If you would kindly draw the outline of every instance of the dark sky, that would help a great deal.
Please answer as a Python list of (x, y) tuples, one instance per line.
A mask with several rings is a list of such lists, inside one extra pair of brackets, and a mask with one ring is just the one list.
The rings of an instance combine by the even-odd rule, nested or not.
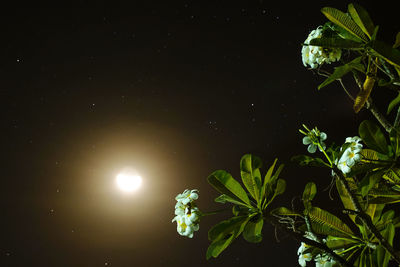
[[(206, 182), (206, 177), (216, 169), (225, 169), (239, 179), (239, 158), (246, 153), (258, 154), (269, 166), (275, 157), (289, 164), (282, 174), (288, 183), (288, 190), (274, 205), (289, 205), (292, 198), (300, 193), (308, 180), (318, 181), (320, 192), (330, 184), (329, 174), (311, 169), (301, 169), (288, 163), (291, 156), (306, 152), (297, 129), (304, 123), (312, 127), (316, 125), (328, 134), (328, 141), (343, 142), (345, 137), (357, 135), (357, 124), (370, 114), (363, 110), (358, 116), (352, 113), (352, 104), (337, 84), (318, 92), (315, 87), (323, 80), (304, 68), (301, 61), (301, 44), (311, 30), (327, 21), (319, 11), (322, 6), (332, 6), (345, 11), (348, 1), (295, 1), (276, 1), (273, 5), (267, 1), (224, 1), (134, 1), (119, 5), (110, 2), (98, 5), (14, 7), (1, 8), (1, 119), (2, 183), (0, 189), (1, 224), (0, 233), (0, 266), (239, 266), (261, 263), (265, 266), (296, 266), (298, 243), (282, 235), (280, 244), (276, 242), (273, 228), (267, 225), (264, 230), (264, 241), (258, 245), (246, 243), (240, 238), (217, 259), (206, 262), (205, 253), (208, 245), (207, 230), (220, 219), (230, 217), (229, 212), (217, 217), (204, 217), (193, 239), (179, 236), (173, 223), (175, 196), (187, 188), (200, 189), (199, 208), (204, 211), (222, 208), (212, 200), (218, 195)], [(359, 2), (368, 9), (375, 23), (381, 26), (381, 38), (390, 43), (399, 29), (396, 9), (363, 1)], [(122, 194), (114, 186), (114, 176), (125, 166), (135, 167), (145, 180), (141, 190), (131, 195)]]

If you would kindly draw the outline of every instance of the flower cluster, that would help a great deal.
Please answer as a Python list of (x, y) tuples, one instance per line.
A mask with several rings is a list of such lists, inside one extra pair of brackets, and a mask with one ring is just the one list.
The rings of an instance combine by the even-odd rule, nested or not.
[[(342, 154), (342, 155), (339, 160), (338, 158), (335, 162), (339, 170), (340, 170), (345, 174), (350, 172), (352, 167), (359, 161), (361, 160), (361, 155), (360, 153), (363, 147), (364, 146), (358, 142), (362, 141), (360, 137), (356, 136), (354, 137), (347, 137), (345, 141), (345, 144), (347, 147)], [(341, 150), (342, 152), (342, 147)]]
[[(301, 245), (298, 250), (297, 253), (299, 256), (298, 262), (300, 266), (304, 267), (306, 266), (308, 261), (310, 261), (314, 259), (316, 267), (332, 267), (337, 265), (337, 262), (335, 261), (327, 255), (323, 255), (319, 254), (313, 257), (311, 253), (307, 252), (306, 250), (310, 249), (312, 247), (302, 242)], [(317, 241), (312, 234), (306, 232), (305, 237), (312, 240)]]
[(304, 42), (305, 45), (302, 48), (302, 60), (305, 67), (309, 64), (312, 69), (316, 68), (323, 63), (331, 63), (339, 60), (341, 56), (341, 49), (336, 48), (332, 49), (325, 48), (318, 46), (314, 46), (308, 45), (312, 39), (319, 38), (323, 37), (323, 28), (324, 27), (320, 26), (311, 32), (308, 37)]
[(303, 126), (307, 131), (307, 132), (300, 130), (301, 133), (305, 135), (302, 140), (304, 145), (308, 145), (307, 149), (309, 153), (315, 153), (317, 148), (322, 152), (322, 150), (326, 148), (326, 146), (324, 142), (327, 138), (327, 134), (323, 132), (321, 132), (316, 128), (309, 130), (304, 124)]
[(171, 222), (177, 221), (177, 231), (180, 235), (185, 236), (192, 238), (195, 231), (199, 230), (199, 224), (200, 212), (196, 205), (194, 201), (198, 199), (198, 189), (190, 190), (186, 189), (182, 194), (178, 194), (175, 199), (177, 200), (175, 207), (175, 216)]

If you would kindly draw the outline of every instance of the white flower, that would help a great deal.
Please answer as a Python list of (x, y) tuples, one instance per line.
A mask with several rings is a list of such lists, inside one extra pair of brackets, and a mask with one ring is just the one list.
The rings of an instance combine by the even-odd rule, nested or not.
[(335, 161), (335, 163), (340, 170), (345, 174), (350, 172), (352, 167), (359, 161), (360, 161), (362, 157), (360, 153), (362, 149), (363, 145), (359, 143), (362, 139), (357, 136), (353, 136), (355, 137), (347, 137), (345, 141), (345, 144), (350, 144), (343, 153), (340, 159)]
[(355, 163), (361, 159), (361, 155), (355, 151), (351, 149), (346, 149), (346, 150), (343, 155), (342, 158), (346, 159), (346, 162), (347, 166), (351, 167), (355, 165)]
[(350, 147), (349, 148), (356, 153), (360, 152), (362, 150), (363, 146), (363, 145), (358, 143), (362, 141), (362, 139), (360, 137), (356, 136), (352, 137), (348, 137), (345, 139), (345, 143), (350, 143)]
[(183, 203), (184, 205), (188, 204), (188, 203), (198, 199), (198, 190), (196, 189), (190, 190), (186, 189), (182, 194), (178, 194), (175, 199), (179, 202), (179, 201)]
[(185, 213), (186, 205), (184, 205), (180, 202), (178, 201), (175, 206), (175, 215), (183, 216)]
[(347, 165), (346, 161), (339, 161), (339, 163), (337, 163), (337, 165), (338, 169), (342, 171), (345, 174), (349, 173), (351, 170), (351, 168)]
[(177, 231), (180, 235), (190, 237), (188, 238), (192, 238), (193, 236), (194, 231), (196, 231), (199, 229), (199, 225), (198, 224), (196, 225), (193, 224), (189, 225), (186, 224), (186, 221), (184, 216), (175, 216), (172, 222), (176, 221), (177, 223)]
[(341, 56), (341, 49), (329, 49), (318, 46), (312, 46), (308, 45), (312, 39), (321, 38), (323, 34), (322, 26), (319, 26), (318, 28), (312, 31), (304, 42), (305, 45), (302, 48), (302, 60), (305, 67), (308, 65), (313, 69), (324, 63), (331, 63), (339, 60)]
[(323, 132), (318, 133), (318, 132), (313, 129), (311, 132), (311, 134), (315, 136), (317, 139), (319, 136), (319, 142), (322, 147), (322, 148), (318, 146), (315, 142), (313, 142), (314, 137), (308, 135), (302, 138), (304, 139), (302, 140), (304, 145), (308, 145), (308, 147), (307, 149), (309, 153), (315, 153), (317, 148), (317, 146), (322, 153), (322, 149), (326, 149), (326, 146), (324, 142), (327, 138), (327, 134)]
[(196, 224), (196, 223), (199, 219), (198, 211), (199, 211), (197, 207), (191, 209), (190, 208), (186, 208), (184, 217), (185, 219), (185, 223), (188, 225)]
[(323, 256), (322, 255), (318, 255), (314, 258), (315, 262), (315, 266), (318, 267), (332, 267), (337, 265), (337, 262), (332, 259), (327, 255)]
[(307, 253), (303, 254), (303, 252), (310, 247), (303, 242), (302, 241), (301, 245), (298, 250), (297, 253), (299, 255), (298, 262), (300, 266), (305, 267), (306, 265), (306, 261), (311, 261), (312, 259), (312, 257), (310, 253)]

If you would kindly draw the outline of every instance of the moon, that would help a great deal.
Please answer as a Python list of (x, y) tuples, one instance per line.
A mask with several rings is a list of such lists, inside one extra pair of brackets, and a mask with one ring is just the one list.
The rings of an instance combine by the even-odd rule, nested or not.
[(125, 192), (130, 193), (137, 190), (141, 187), (142, 183), (142, 177), (136, 174), (121, 172), (116, 177), (116, 182), (117, 186), (121, 191)]

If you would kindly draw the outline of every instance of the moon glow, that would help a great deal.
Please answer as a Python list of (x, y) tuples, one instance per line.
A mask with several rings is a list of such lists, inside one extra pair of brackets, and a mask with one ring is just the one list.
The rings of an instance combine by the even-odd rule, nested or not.
[(121, 191), (128, 192), (128, 193), (131, 192), (135, 191), (140, 188), (142, 183), (142, 177), (136, 174), (123, 173), (119, 173), (116, 177), (116, 183), (118, 187)]

